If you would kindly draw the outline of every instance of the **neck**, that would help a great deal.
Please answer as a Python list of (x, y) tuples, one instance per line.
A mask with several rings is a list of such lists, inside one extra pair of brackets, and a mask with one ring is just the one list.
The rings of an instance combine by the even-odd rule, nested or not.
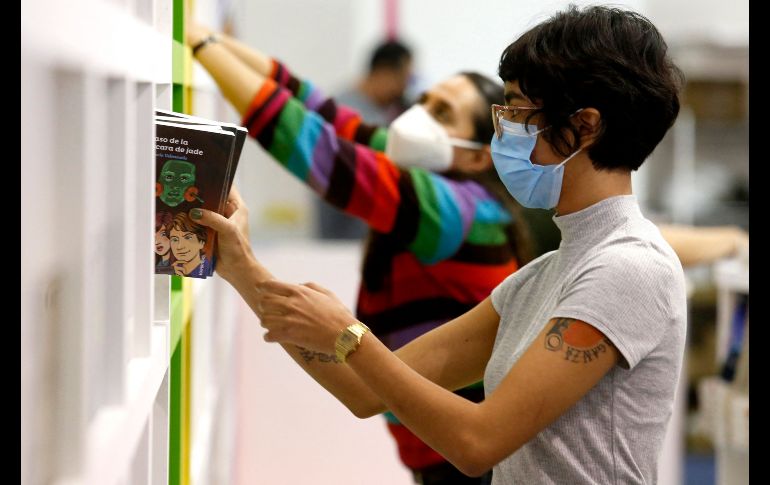
[(566, 163), (560, 200), (556, 208), (556, 213), (561, 216), (579, 211), (608, 198), (620, 195), (632, 195), (631, 172), (624, 170), (596, 170), (588, 157), (582, 153)]
[(162, 255), (162, 261), (168, 261), (170, 258), (170, 251)]

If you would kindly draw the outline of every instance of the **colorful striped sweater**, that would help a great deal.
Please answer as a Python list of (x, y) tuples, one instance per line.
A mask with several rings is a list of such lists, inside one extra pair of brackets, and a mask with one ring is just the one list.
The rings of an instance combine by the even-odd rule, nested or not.
[[(255, 96), (242, 122), (249, 132), (279, 163), (335, 207), (364, 220), (372, 228), (365, 256), (356, 314), (389, 348), (395, 349), (435, 327), (467, 311), (486, 298), (503, 279), (517, 269), (518, 265), (507, 235), (506, 226), (513, 223), (512, 217), (491, 194), (475, 181), (459, 180), (417, 168), (399, 169), (384, 155), (387, 129), (364, 124), (356, 112), (323, 96), (317, 86), (293, 76), (283, 64), (273, 60), (272, 73)], [(417, 469), (442, 462), (443, 458), (424, 444), (389, 414), (389, 427), (396, 439), (402, 461), (409, 467)], [(483, 388), (480, 384), (457, 392), (479, 403), (483, 398)]]

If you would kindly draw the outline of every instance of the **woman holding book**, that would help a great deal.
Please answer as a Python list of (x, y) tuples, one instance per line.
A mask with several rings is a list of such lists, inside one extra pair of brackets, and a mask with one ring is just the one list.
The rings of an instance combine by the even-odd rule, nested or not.
[[(311, 82), (297, 78), (285, 65), (224, 35), (213, 36), (207, 29), (193, 25), (187, 28), (187, 39), (201, 65), (208, 70), (224, 94), (243, 117), (243, 125), (273, 158), (333, 206), (365, 221), (371, 229), (366, 247), (356, 313), (392, 351), (478, 305), (494, 287), (530, 259), (525, 228), (517, 213), (519, 207), (506, 191), (492, 165), (489, 142), (495, 129), (489, 115), (489, 104), (503, 102), (502, 85), (476, 73), (460, 73), (430, 88), (414, 106), (388, 128), (366, 125), (357, 113), (325, 96)], [(488, 483), (489, 476), (473, 479), (465, 476), (405, 427), (392, 413), (387, 413), (388, 427), (397, 442), (401, 459), (423, 483)], [(460, 395), (477, 403), (484, 398), (480, 379), (456, 391)], [(300, 351), (292, 347), (287, 351), (301, 360)]]
[[(499, 192), (499, 185), (483, 177), (490, 165), (467, 163), (484, 161), (489, 149), (488, 139), (478, 135), (489, 131), (474, 104), (462, 104), (473, 93), (494, 105), (501, 95), (486, 96), (485, 83), (465, 73), (435, 86), (419, 101), (434, 121), (427, 120), (422, 109), (412, 110), (389, 130), (363, 125), (355, 114), (320, 95), (314, 86), (293, 76), (285, 66), (225, 36), (215, 36), (201, 27), (188, 29), (188, 43), (242, 116), (251, 133), (277, 160), (329, 201), (367, 221), (374, 230), (369, 242), (357, 312), (358, 320), (367, 324), (389, 349), (397, 348), (462, 311), (462, 307), (480, 299), (478, 291), (484, 287), (461, 269), (469, 257), (491, 247), (498, 253), (508, 245), (508, 257), (502, 261), (513, 269), (526, 259), (514, 259), (523, 249), (515, 244), (517, 227), (476, 217), (481, 204), (475, 196), (484, 192), (510, 215), (517, 211)], [(390, 427), (399, 442), (402, 459), (426, 483), (433, 477), (446, 476), (444, 461), (390, 415)], [(665, 234), (681, 249), (683, 261), (696, 263), (704, 260), (687, 256), (706, 239), (719, 240), (719, 258), (745, 244), (745, 233), (731, 229), (731, 233), (705, 235), (697, 231), (673, 232), (679, 228), (665, 228)], [(594, 351), (614, 353), (610, 344), (589, 328), (577, 326), (571, 338), (578, 334), (595, 344)], [(311, 373), (317, 353), (285, 344), (285, 350)], [(412, 289), (446, 287), (439, 299), (427, 298), (426, 305), (408, 293)], [(477, 244), (477, 237), (487, 229), (497, 226), (492, 237), (503, 244)], [(494, 268), (483, 278), (490, 289), (506, 276)], [(562, 338), (568, 327), (552, 324), (550, 339)], [(427, 128), (437, 122), (447, 133), (442, 134)], [(345, 393), (335, 388), (332, 392), (347, 404)], [(476, 181), (476, 187), (464, 192), (468, 180)], [(314, 375), (325, 387), (329, 379)], [(483, 145), (464, 144), (463, 139)], [(473, 214), (470, 223), (466, 223), (468, 213)], [(373, 150), (385, 150), (386, 156)], [(392, 309), (381, 302), (394, 304)]]
[[(502, 53), (498, 72), (505, 83), (505, 105), (492, 105), (492, 159), (505, 187), (519, 202), (532, 208), (556, 209), (555, 221), (563, 235), (561, 246), (510, 275), (474, 308), (393, 352), (380, 340), (378, 331), (353, 316), (335, 296), (316, 284), (295, 285), (279, 282), (254, 258), (246, 238), (232, 220), (205, 210), (193, 216), (218, 231), (219, 273), (232, 284), (260, 318), (268, 342), (278, 342), (315, 379), (360, 418), (389, 410), (419, 437), (469, 476), (481, 476), (494, 467), (493, 483), (655, 483), (658, 460), (681, 368), (686, 330), (686, 295), (681, 263), (658, 229), (642, 215), (631, 188), (631, 172), (640, 166), (670, 128), (678, 114), (681, 74), (668, 57), (666, 43), (648, 19), (629, 11), (606, 7), (570, 8), (528, 30)], [(484, 378), (486, 400), (477, 404), (451, 392)], [(238, 219), (237, 200), (225, 215)], [(265, 81), (255, 87), (259, 101)], [(265, 99), (284, 99), (267, 91)], [(211, 49), (212, 64), (221, 55)], [(396, 325), (401, 315), (388, 315)]]

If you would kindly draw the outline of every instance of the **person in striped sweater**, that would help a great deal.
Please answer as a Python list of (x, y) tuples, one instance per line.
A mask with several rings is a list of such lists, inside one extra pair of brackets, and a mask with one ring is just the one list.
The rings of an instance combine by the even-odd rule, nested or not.
[[(437, 84), (423, 94), (418, 103), (388, 128), (365, 125), (357, 113), (325, 96), (312, 82), (298, 78), (283, 64), (223, 34), (214, 35), (202, 26), (190, 25), (186, 37), (201, 65), (212, 75), (226, 97), (243, 117), (242, 124), (272, 157), (326, 201), (367, 223), (371, 228), (365, 252), (356, 314), (392, 351), (478, 305), (501, 282), (529, 260), (527, 226), (518, 218), (518, 204), (510, 197), (493, 167), (489, 146), (494, 130), (489, 113), (489, 105), (503, 102), (503, 86), (479, 74), (464, 72)], [(418, 483), (433, 484), (489, 483), (491, 472), (475, 479), (464, 475), (406, 428), (390, 413), (386, 413), (388, 426), (397, 443), (401, 461), (412, 470)], [(477, 403), (485, 398), (481, 381), (456, 392)], [(302, 365), (317, 356), (289, 346), (285, 350)]]

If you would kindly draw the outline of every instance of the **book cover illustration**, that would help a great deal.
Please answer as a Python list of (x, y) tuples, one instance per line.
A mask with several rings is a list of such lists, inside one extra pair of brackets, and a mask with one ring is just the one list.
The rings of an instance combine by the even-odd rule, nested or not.
[(199, 125), (218, 126), (224, 130), (233, 132), (235, 135), (235, 141), (230, 159), (231, 161), (228, 167), (227, 182), (223, 187), (224, 192), (222, 196), (222, 210), (229, 194), (229, 190), (232, 185), (240, 156), (243, 146), (248, 134), (248, 130), (244, 127), (236, 125), (232, 123), (219, 122), (181, 113), (157, 109), (155, 110), (156, 120), (165, 121), (182, 124)]
[(229, 193), (230, 164), (235, 140), (235, 133), (210, 125), (194, 125), (156, 120), (156, 205), (155, 238), (156, 273), (205, 278), (213, 274), (214, 262), (215, 231), (197, 223), (188, 216), (190, 209), (199, 207), (221, 213), (225, 202), (222, 197)]

